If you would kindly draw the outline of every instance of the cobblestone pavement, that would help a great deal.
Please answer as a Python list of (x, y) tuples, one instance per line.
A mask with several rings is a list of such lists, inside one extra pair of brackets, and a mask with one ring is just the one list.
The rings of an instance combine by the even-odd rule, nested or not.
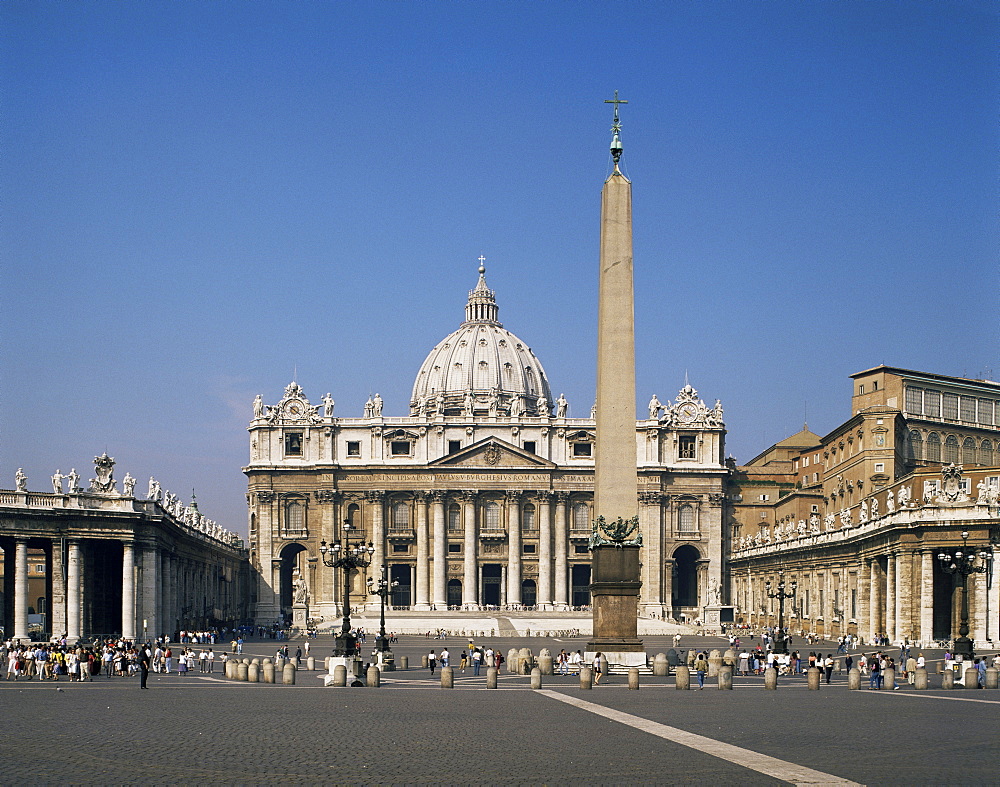
[[(0, 738), (0, 783), (387, 783), (676, 784), (706, 781), (747, 784), (775, 783), (776, 778), (741, 766), (739, 754), (725, 760), (530, 690), (528, 678), (502, 674), (498, 691), (485, 690), (485, 678), (456, 672), (456, 689), (444, 691), (425, 669), (384, 673), (382, 689), (322, 688), (317, 672), (299, 671), (296, 686), (238, 683), (215, 676), (150, 675), (150, 691), (140, 692), (136, 680), (97, 678), (93, 683), (1, 682), (0, 697), (8, 733)], [(644, 677), (640, 691), (627, 691), (625, 677), (615, 675), (591, 691), (580, 690), (578, 677), (545, 677), (544, 689), (819, 771), (836, 778), (869, 784), (997, 784), (995, 742), (1000, 691), (849, 692), (842, 677), (812, 693), (801, 678), (783, 679), (776, 693), (763, 690), (761, 678), (736, 679), (734, 691), (719, 691), (712, 681), (704, 691), (675, 691), (672, 679)], [(419, 656), (442, 641), (407, 638), (393, 649), (419, 666)], [(576, 649), (585, 649), (585, 641), (554, 642), (534, 639), (489, 644)], [(273, 655), (276, 642), (250, 642), (243, 655)], [(328, 655), (330, 640), (313, 643), (313, 655)], [(469, 643), (446, 641), (454, 657)], [(647, 641), (647, 649), (654, 654), (670, 645)], [(696, 644), (717, 645), (704, 637)]]

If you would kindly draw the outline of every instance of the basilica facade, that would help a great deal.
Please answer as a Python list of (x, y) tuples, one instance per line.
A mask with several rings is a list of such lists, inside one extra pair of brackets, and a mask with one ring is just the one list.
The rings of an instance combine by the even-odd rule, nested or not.
[[(309, 618), (332, 621), (342, 613), (344, 579), (323, 564), (320, 547), (346, 537), (372, 543), (371, 577), (384, 566), (391, 586), (391, 606), (417, 610), (537, 609), (558, 611), (589, 606), (596, 421), (592, 418), (569, 418), (564, 396), (554, 399), (549, 378), (528, 345), (500, 324), (495, 293), (488, 288), (482, 265), (477, 286), (468, 295), (464, 322), (430, 351), (417, 373), (407, 415), (387, 416), (378, 393), (366, 404), (363, 417), (339, 418), (329, 392), (314, 406), (298, 383), (290, 382), (279, 401), (269, 406), (258, 395), (249, 427), (250, 459), (247, 468), (251, 560), (258, 574), (256, 616), (259, 623), (290, 618), (293, 604), (307, 604)], [(695, 619), (724, 585), (727, 530), (722, 527), (727, 468), (724, 462), (725, 430), (720, 403), (708, 408), (687, 383), (673, 401), (650, 400), (648, 417), (635, 422), (637, 488), (642, 536), (642, 586), (639, 615)], [(350, 604), (375, 606), (378, 597), (368, 595), (363, 574), (355, 575)]]

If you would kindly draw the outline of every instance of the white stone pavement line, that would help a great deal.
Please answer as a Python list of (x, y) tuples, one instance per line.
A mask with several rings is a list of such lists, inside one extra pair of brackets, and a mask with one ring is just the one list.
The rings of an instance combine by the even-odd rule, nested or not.
[(956, 701), (991, 704), (1000, 704), (1000, 699), (996, 700), (976, 699), (969, 697), (948, 696), (919, 693), (912, 693), (906, 692), (896, 695), (892, 690), (877, 692), (881, 695), (901, 697), (914, 697), (924, 699), (931, 699)]
[(609, 708), (549, 690), (537, 690), (537, 693), (662, 738), (761, 773), (767, 776), (796, 784), (821, 785), (827, 784), (853, 785), (857, 783), (763, 754)]

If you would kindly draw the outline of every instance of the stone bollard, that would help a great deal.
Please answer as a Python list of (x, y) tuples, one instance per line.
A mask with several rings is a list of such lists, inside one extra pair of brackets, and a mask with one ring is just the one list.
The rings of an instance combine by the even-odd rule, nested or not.
[(544, 656), (552, 656), (551, 652), (549, 648), (542, 648), (539, 652), (539, 658), (540, 658)]
[(429, 665), (429, 659), (427, 654), (424, 654), (421, 658), (421, 665), (423, 669), (427, 669)]
[(248, 681), (248, 675), (249, 665), (245, 664), (241, 662), (237, 666), (237, 680), (244, 681)]
[(399, 660), (399, 670), (408, 670), (408, 656), (401, 656)]
[(454, 687), (454, 668), (450, 667), (443, 667), (440, 671), (440, 682), (441, 688), (445, 688), (450, 689)]
[(945, 670), (942, 674), (942, 689), (955, 689), (954, 671), (950, 670)]
[(732, 690), (733, 686), (733, 667), (728, 665), (723, 665), (720, 669), (718, 675), (718, 688), (721, 690)]
[(606, 656), (602, 654), (600, 661), (602, 675), (606, 676), (610, 676), (610, 672), (609, 663)]
[(675, 666), (675, 688), (679, 690), (690, 690), (690, 668), (684, 665)]
[(280, 657), (276, 657), (274, 661), (276, 671), (281, 672), (285, 665), (285, 660)]
[(517, 648), (512, 648), (508, 651), (506, 664), (508, 673), (511, 674), (518, 674), (518, 656), (519, 652)]
[(543, 675), (553, 675), (553, 657), (550, 655), (540, 655), (538, 659), (538, 668)]
[(722, 658), (719, 649), (713, 649), (710, 653), (708, 661), (709, 665), (708, 677), (717, 677), (719, 669), (722, 664)]
[(249, 666), (251, 662), (249, 658), (244, 658), (242, 661), (242, 663), (247, 664), (245, 665)]
[(822, 673), (817, 667), (812, 667), (807, 670), (807, 675), (808, 689), (813, 691), (820, 690), (820, 685)]
[(252, 663), (248, 668), (247, 681), (255, 683), (260, 682), (260, 665)]
[(282, 672), (282, 685), (295, 685), (296, 673), (296, 669), (294, 665), (290, 663), (284, 665)]
[(965, 679), (964, 681), (966, 689), (979, 689), (978, 676), (978, 669), (974, 667), (970, 667), (965, 670)]
[(261, 662), (259, 658), (253, 658), (250, 663), (250, 665), (256, 665), (260, 666)]
[(985, 689), (997, 689), (1000, 682), (1000, 671), (996, 668), (991, 667), (986, 669), (985, 684)]
[[(772, 667), (767, 667), (764, 672), (764, 687), (768, 690), (777, 690), (778, 677), (777, 670)], [(817, 678), (817, 684), (818, 682), (818, 676)]]
[(842, 662), (840, 659), (836, 659), (834, 665), (834, 672), (838, 675), (842, 673)]
[(315, 659), (312, 655), (306, 658), (306, 669), (310, 671), (315, 671)]
[(494, 667), (487, 668), (486, 679), (486, 689), (496, 689), (498, 680), (498, 670)]
[(852, 668), (848, 674), (848, 690), (860, 690), (861, 686), (861, 674), (859, 668)]
[(917, 690), (928, 690), (928, 674), (926, 668), (922, 667), (916, 670), (915, 677), (914, 688)]
[(345, 665), (335, 665), (333, 673), (333, 686), (338, 687), (346, 687), (347, 681), (347, 670)]
[(628, 671), (628, 690), (639, 690), (639, 672), (638, 668), (630, 668)]
[(235, 663), (232, 661), (226, 661), (223, 666), (224, 675), (226, 679), (235, 679)]
[(262, 682), (272, 684), (275, 682), (275, 669), (273, 664), (267, 659), (262, 668)]
[(518, 654), (519, 664), (518, 674), (529, 675), (531, 670), (533, 667), (533, 657), (531, 651), (526, 646), (525, 648), (521, 648)]
[(654, 676), (661, 677), (669, 676), (669, 662), (665, 653), (659, 653), (654, 656), (653, 661), (652, 668)]
[(330, 657), (325, 657), (324, 660), (324, 671), (329, 672), (329, 667)]
[(580, 688), (588, 690), (592, 689), (592, 685), (593, 675), (591, 667), (584, 666), (581, 669), (579, 677), (580, 677)]
[(377, 666), (373, 665), (368, 667), (366, 674), (366, 680), (367, 686), (376, 688), (380, 687), (380, 671)]
[(896, 675), (895, 670), (891, 668), (887, 668), (887, 669), (883, 671), (883, 675), (884, 685), (891, 691), (895, 685), (895, 679)]
[(723, 654), (723, 665), (735, 667), (737, 658), (735, 652), (732, 648), (728, 648)]
[(538, 667), (534, 667), (531, 671), (530, 675), (531, 689), (540, 689), (542, 685), (542, 670)]

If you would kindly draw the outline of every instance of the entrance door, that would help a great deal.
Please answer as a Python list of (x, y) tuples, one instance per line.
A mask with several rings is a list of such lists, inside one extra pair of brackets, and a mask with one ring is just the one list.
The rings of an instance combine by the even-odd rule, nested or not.
[(390, 589), (389, 604), (394, 608), (409, 608), (411, 604), (411, 566), (407, 564), (392, 564), (389, 568), (389, 578), (391, 583), (398, 583)]
[(447, 591), (447, 603), (449, 608), (455, 608), (460, 609), (462, 604), (462, 582), (457, 579), (453, 579), (448, 582)]
[(483, 602), (486, 606), (499, 608), (501, 601), (502, 566), (497, 564), (484, 564), (482, 567), (482, 584)]
[(591, 581), (591, 568), (590, 564), (578, 564), (572, 566), (571, 573), (571, 605), (575, 608), (588, 607), (591, 603), (590, 585)]
[(537, 590), (535, 580), (527, 579), (522, 582), (522, 605), (526, 607), (534, 607), (537, 602)]
[(697, 562), (699, 558), (698, 550), (689, 545), (684, 545), (675, 551), (673, 556), (674, 562), (674, 576), (672, 606), (677, 607), (698, 607), (698, 589)]

